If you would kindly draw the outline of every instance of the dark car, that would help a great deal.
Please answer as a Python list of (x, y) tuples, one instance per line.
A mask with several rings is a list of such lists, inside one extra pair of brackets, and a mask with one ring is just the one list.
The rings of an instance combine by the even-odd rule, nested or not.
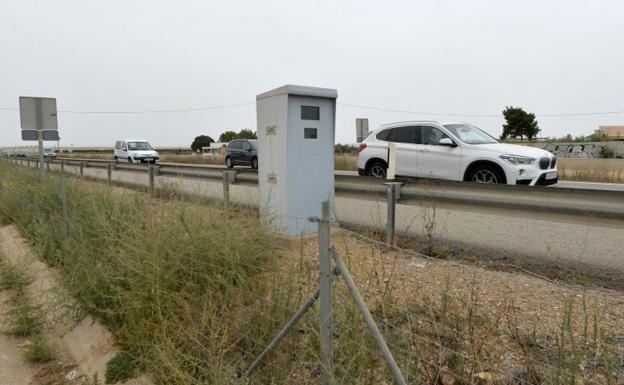
[(23, 151), (15, 151), (11, 153), (10, 152), (9, 156), (14, 157), (28, 157), (28, 155)]
[(239, 165), (250, 166), (257, 170), (258, 166), (257, 140), (247, 139), (236, 139), (229, 142), (225, 157), (226, 166), (229, 168)]

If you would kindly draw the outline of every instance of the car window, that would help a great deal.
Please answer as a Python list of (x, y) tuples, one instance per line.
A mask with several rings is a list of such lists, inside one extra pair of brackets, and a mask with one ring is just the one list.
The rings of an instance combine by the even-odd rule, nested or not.
[(249, 142), (243, 141), (242, 144), (242, 149), (245, 150), (250, 150), (251, 148), (251, 146)]
[(445, 126), (448, 130), (460, 140), (465, 143), (472, 144), (482, 144), (499, 143), (496, 139), (487, 133), (474, 126), (467, 124), (450, 124)]
[(376, 139), (386, 141), (390, 140), (389, 139), (389, 135), (391, 134), (392, 130), (393, 129), (387, 129), (382, 131), (381, 131), (376, 135)]
[(241, 149), (241, 141), (233, 141), (229, 143), (228, 148), (236, 150)]
[(421, 139), (420, 144), (431, 145), (439, 145), (440, 139), (444, 138), (448, 138), (449, 136), (439, 129), (435, 127), (427, 126), (420, 127), (421, 131)]
[(389, 141), (400, 143), (408, 143), (415, 144), (419, 142), (420, 136), (420, 131), (418, 127), (414, 126), (404, 126), (400, 127), (397, 127), (392, 130), (392, 134)]
[(127, 151), (127, 147), (125, 142), (123, 142), (122, 145), (122, 149), (123, 151)]
[(145, 142), (128, 142), (127, 145), (130, 151), (140, 151), (153, 150), (149, 143)]

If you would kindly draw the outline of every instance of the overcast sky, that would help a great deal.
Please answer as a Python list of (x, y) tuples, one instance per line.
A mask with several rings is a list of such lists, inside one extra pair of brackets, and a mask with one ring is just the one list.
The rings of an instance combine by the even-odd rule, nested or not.
[[(301, 1), (99, 0), (0, 0), (0, 108), (16, 108), (19, 95), (56, 97), (59, 111), (130, 111), (182, 109), (248, 103), (244, 106), (188, 112), (133, 114), (59, 113), (61, 145), (111, 145), (120, 137), (143, 137), (157, 146), (189, 145), (196, 135), (207, 134), (216, 138), (223, 130), (256, 129), (255, 95), (287, 83), (334, 88), (338, 89), (336, 140), (343, 143), (355, 142), (355, 117), (368, 117), (372, 126), (411, 118), (471, 121), (497, 136), (501, 133), (502, 117), (443, 116), (390, 112), (345, 106), (352, 104), (388, 109), (451, 114), (499, 115), (506, 105), (519, 106), (537, 114), (624, 111), (624, 2), (620, 0), (474, 1), (371, 1), (353, 0)], [(624, 113), (561, 117), (537, 117), (544, 136), (591, 134), (600, 124), (624, 124)], [(0, 109), (0, 146), (21, 144), (18, 111)]]

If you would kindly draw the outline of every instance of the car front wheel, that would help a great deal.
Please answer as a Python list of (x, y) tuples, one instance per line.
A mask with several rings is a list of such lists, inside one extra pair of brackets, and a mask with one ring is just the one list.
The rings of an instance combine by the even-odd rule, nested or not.
[(367, 175), (372, 177), (381, 178), (386, 178), (387, 167), (386, 164), (380, 161), (375, 161), (368, 166), (367, 171)]
[(494, 184), (503, 183), (504, 179), (499, 170), (494, 167), (490, 166), (481, 166), (472, 171), (469, 180), (472, 182), (486, 184)]
[(229, 168), (233, 168), (234, 166), (234, 164), (231, 158), (232, 157), (227, 157), (226, 160), (226, 167)]

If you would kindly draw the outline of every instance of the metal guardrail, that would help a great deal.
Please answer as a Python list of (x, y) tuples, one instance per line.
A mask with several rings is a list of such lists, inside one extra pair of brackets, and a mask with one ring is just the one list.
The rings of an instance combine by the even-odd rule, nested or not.
[[(532, 212), (565, 214), (584, 217), (588, 216), (624, 220), (624, 193), (616, 191), (544, 187), (539, 186), (489, 185), (461, 182), (418, 179), (399, 179), (403, 183), (399, 192), (399, 204), (415, 204), (425, 201), (444, 203), (453, 205), (487, 207), (494, 209), (503, 209)], [(353, 175), (335, 174), (335, 190), (337, 195), (361, 199), (372, 199), (378, 200), (386, 198), (387, 190), (383, 180)], [(161, 175), (188, 178), (210, 179), (222, 181), (224, 171), (228, 170), (225, 166), (201, 164), (161, 163), (155, 166), (156, 175)], [(147, 165), (118, 162), (113, 160), (66, 158), (56, 158), (52, 163), (64, 161), (66, 165), (82, 166), (89, 168), (108, 168), (110, 163), (115, 170), (147, 173)], [(258, 180), (257, 170), (247, 169), (234, 169), (235, 176), (229, 182), (251, 185), (257, 185)]]

